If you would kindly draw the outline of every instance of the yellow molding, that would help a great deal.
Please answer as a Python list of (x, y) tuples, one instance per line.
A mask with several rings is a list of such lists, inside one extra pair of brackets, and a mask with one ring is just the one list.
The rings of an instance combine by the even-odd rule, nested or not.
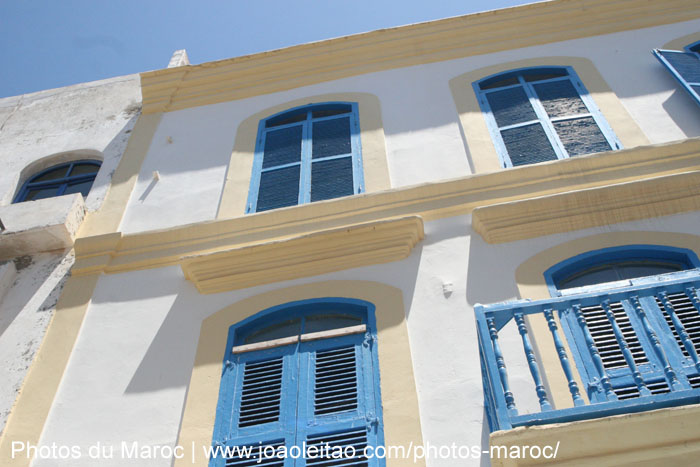
[[(508, 452), (516, 447), (531, 446), (558, 446), (556, 459), (534, 458), (528, 455), (521, 459), (492, 456), (491, 465), (495, 467), (512, 467), (522, 465), (548, 465), (592, 467), (621, 466), (696, 465), (700, 452), (700, 432), (697, 421), (700, 416), (700, 404), (677, 407), (576, 422), (517, 428), (511, 430), (494, 432), (490, 436), (490, 446), (504, 446)], [(547, 454), (551, 455), (552, 451), (547, 449)]]
[(406, 258), (414, 247), (424, 236), (422, 219), (414, 216), (394, 220), (366, 223), (339, 229), (333, 229), (274, 242), (183, 258), (181, 264), (185, 277), (193, 282), (201, 294), (216, 293), (297, 278), (322, 274), (351, 268), (400, 260)]
[(464, 177), (457, 179), (313, 203), (239, 217), (205, 222), (168, 229), (130, 234), (117, 233), (77, 239), (76, 244), (76, 263), (71, 271), (73, 275), (109, 273), (179, 264), (182, 257), (222, 251), (362, 223), (408, 216), (420, 216), (426, 220), (471, 213), (475, 208), (496, 204), (567, 192), (655, 178), (661, 176), (700, 171), (700, 138), (674, 143), (641, 147), (621, 151), (602, 153)]
[(700, 172), (694, 171), (689, 173), (670, 175), (644, 180), (613, 185), (601, 188), (588, 189), (477, 208), (473, 213), (473, 228), (489, 243), (502, 243), (592, 227), (686, 212), (700, 209)]
[(234, 100), (362, 74), (579, 38), (678, 22), (700, 17), (700, 4), (693, 0), (669, 0), (662, 2), (642, 0), (554, 0), (376, 31), (290, 47), (282, 49), (197, 65), (157, 70), (141, 74), (144, 113), (163, 112)]

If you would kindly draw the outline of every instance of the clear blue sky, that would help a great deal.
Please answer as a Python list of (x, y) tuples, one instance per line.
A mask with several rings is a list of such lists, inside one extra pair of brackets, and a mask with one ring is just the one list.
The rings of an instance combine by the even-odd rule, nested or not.
[(329, 38), (527, 3), (533, 1), (514, 0), (216, 0), (0, 0), (0, 97), (4, 97), (166, 67), (173, 50), (186, 48), (192, 64), (244, 55)]

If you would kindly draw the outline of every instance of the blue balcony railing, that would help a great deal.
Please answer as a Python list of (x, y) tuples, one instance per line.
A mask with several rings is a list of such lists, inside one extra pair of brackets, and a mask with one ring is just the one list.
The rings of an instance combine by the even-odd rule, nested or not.
[[(538, 301), (520, 301), (475, 307), (477, 321), (485, 400), (491, 431), (510, 429), (514, 427), (574, 421), (683, 405), (700, 403), (700, 302), (698, 298), (700, 275), (696, 271), (664, 277), (659, 276), (650, 284)], [(548, 325), (551, 340), (557, 353), (560, 365), (556, 368), (566, 379), (573, 407), (555, 409), (547, 389), (546, 376), (537, 360), (532, 337), (526, 325), (525, 316), (542, 314)], [(516, 397), (509, 384), (508, 361), (512, 350), (524, 355), (539, 405), (539, 412), (519, 415)], [(499, 332), (512, 320), (517, 327), (523, 350), (499, 343)], [(574, 361), (568, 360), (565, 343), (567, 343)], [(576, 371), (584, 387), (579, 387), (574, 376)], [(554, 316), (559, 316), (560, 329)]]

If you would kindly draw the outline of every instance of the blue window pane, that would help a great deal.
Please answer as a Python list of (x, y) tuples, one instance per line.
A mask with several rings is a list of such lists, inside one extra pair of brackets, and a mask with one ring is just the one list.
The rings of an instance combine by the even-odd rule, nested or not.
[(514, 85), (519, 83), (518, 77), (515, 75), (508, 76), (501, 76), (486, 80), (480, 83), (480, 89), (485, 90)]
[(268, 128), (285, 125), (293, 123), (301, 122), (307, 118), (307, 112), (304, 108), (303, 110), (292, 111), (276, 117), (268, 119), (266, 122), (266, 127)]
[(291, 167), (263, 172), (261, 175), (259, 193), (257, 205), (257, 212), (283, 207), (296, 205), (298, 203), (299, 189), (300, 165), (291, 166)]
[(94, 180), (85, 181), (68, 185), (63, 193), (66, 194), (81, 193), (86, 198), (93, 184)]
[(542, 104), (550, 117), (554, 117), (589, 113), (588, 110), (570, 80), (563, 80), (557, 81), (532, 85), (533, 86)]
[(72, 177), (80, 175), (93, 174), (97, 173), (100, 167), (98, 165), (82, 163), (74, 165), (69, 175)]
[(538, 123), (535, 124), (501, 131), (502, 136), (509, 156), (513, 166), (517, 166), (536, 163), (545, 161), (556, 160), (557, 156), (550, 143), (541, 125)]
[(263, 169), (300, 161), (301, 157), (301, 153), (302, 133), (303, 127), (300, 125), (282, 129), (269, 131), (265, 137), (263, 164)]
[(59, 179), (65, 177), (69, 166), (64, 166), (51, 170), (50, 170), (43, 174), (39, 176), (35, 177), (30, 180), (30, 183), (48, 181)]
[(51, 187), (49, 188), (43, 188), (33, 189), (29, 190), (23, 200), (23, 201), (27, 201), (43, 199), (52, 197), (57, 196), (58, 187)]
[(353, 189), (352, 157), (346, 157), (342, 158), (314, 162), (312, 165), (311, 184), (311, 202), (341, 197), (354, 194)]
[(499, 127), (520, 123), (538, 119), (522, 86), (499, 91), (489, 92), (486, 96), (495, 119)]
[(554, 68), (552, 69), (542, 69), (531, 71), (527, 71), (523, 72), (523, 78), (528, 82), (532, 82), (545, 80), (559, 77), (563, 77), (569, 75), (565, 69), (558, 69)]
[(313, 139), (312, 158), (328, 157), (329, 156), (347, 154), (351, 152), (350, 118), (346, 117), (316, 122), (313, 125), (312, 133)]
[(693, 53), (686, 53), (667, 51), (660, 51), (660, 53), (675, 69), (686, 81), (694, 83), (700, 82), (700, 59)]
[(285, 321), (268, 326), (252, 333), (245, 338), (245, 344), (249, 344), (299, 335), (301, 332), (301, 318), (296, 318), (294, 319)]
[(612, 149), (592, 117), (586, 117), (577, 119), (561, 121), (553, 123), (556, 131), (570, 156), (574, 156), (606, 151)]

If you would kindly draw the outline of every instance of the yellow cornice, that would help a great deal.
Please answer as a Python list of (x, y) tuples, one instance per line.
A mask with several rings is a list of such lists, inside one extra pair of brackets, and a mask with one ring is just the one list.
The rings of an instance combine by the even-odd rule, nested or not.
[(367, 73), (585, 37), (678, 22), (700, 17), (700, 3), (694, 0), (667, 0), (662, 2), (645, 0), (553, 0), (382, 30), (300, 45), (277, 50), (218, 61), (141, 73), (143, 113), (151, 113), (169, 111), (234, 100)]
[(587, 228), (691, 211), (700, 209), (700, 171), (678, 174), (590, 189), (581, 190), (477, 208), (473, 212), (473, 228), (489, 243), (501, 243)]
[[(652, 181), (660, 177), (700, 173), (700, 137), (675, 143), (649, 146), (597, 154), (469, 176), (457, 179), (360, 195), (297, 206), (229, 219), (217, 220), (156, 231), (130, 234), (114, 233), (77, 239), (75, 244), (76, 262), (72, 271), (73, 275), (108, 273), (180, 264), (184, 257), (219, 252), (288, 239), (328, 230), (408, 216), (419, 216), (427, 220), (470, 213), (476, 208), (634, 182)], [(655, 207), (644, 214), (648, 217), (669, 214), (660, 207)], [(606, 204), (616, 209), (615, 199), (601, 199), (597, 209), (605, 210)], [(582, 228), (570, 223), (568, 229)]]
[(185, 277), (193, 282), (201, 294), (215, 293), (331, 272), (357, 267), (394, 261), (406, 258), (417, 243), (423, 239), (423, 222), (419, 217), (411, 216), (394, 220), (371, 222), (339, 229), (330, 229), (283, 240), (182, 258), (181, 264)]

